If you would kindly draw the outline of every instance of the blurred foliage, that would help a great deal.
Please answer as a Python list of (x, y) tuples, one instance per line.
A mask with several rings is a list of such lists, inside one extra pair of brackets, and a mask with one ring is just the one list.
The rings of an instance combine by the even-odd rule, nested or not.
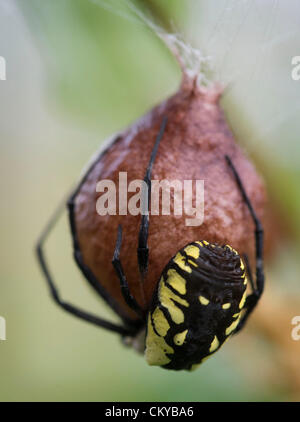
[[(126, 7), (120, 7), (120, 15), (99, 7), (103, 2), (80, 0), (65, 1), (55, 0), (41, 4), (40, 0), (28, 0), (20, 4), (36, 36), (36, 40), (47, 66), (48, 88), (55, 98), (56, 105), (59, 101), (67, 112), (89, 125), (101, 127), (108, 123), (112, 125), (117, 121), (122, 126), (142, 113), (156, 101), (160, 101), (176, 89), (180, 74), (173, 57), (156, 36)], [(122, 2), (112, 2), (112, 8), (120, 4)]]
[[(0, 54), (7, 58), (9, 79), (0, 85), (1, 170), (1, 223), (2, 247), (0, 313), (7, 319), (7, 341), (0, 343), (0, 400), (138, 400), (142, 401), (255, 400), (278, 400), (299, 399), (299, 393), (287, 374), (289, 370), (276, 364), (281, 344), (259, 330), (259, 320), (249, 322), (249, 330), (228, 342), (222, 351), (208, 361), (194, 373), (176, 373), (148, 367), (142, 358), (120, 344), (119, 339), (61, 312), (51, 301), (33, 256), (33, 246), (41, 229), (55, 206), (78, 177), (83, 166), (108, 135), (126, 126), (176, 90), (180, 81), (179, 68), (169, 51), (156, 35), (126, 6), (126, 2), (98, 0), (3, 0), (0, 5)], [(148, 8), (162, 25), (172, 28), (172, 21), (195, 46), (211, 57), (211, 78), (222, 81), (226, 86), (222, 103), (235, 134), (267, 179), (269, 190), (285, 226), (289, 227), (290, 239), (278, 240), (279, 250), (268, 270), (267, 298), (273, 295), (270, 284), (289, 295), (285, 303), (298, 291), (299, 271), (300, 202), (299, 175), (300, 144), (297, 139), (299, 132), (299, 84), (291, 79), (291, 57), (299, 54), (299, 5), (297, 1), (271, 0), (259, 1), (213, 0), (144, 0), (134, 3), (144, 11)], [(55, 230), (47, 247), (47, 253), (64, 297), (110, 319), (117, 319), (84, 282), (72, 260), (68, 222), (64, 217)], [(282, 335), (290, 337), (290, 327), (288, 322)], [(299, 344), (295, 342), (290, 347), (299, 352)], [(300, 311), (300, 302), (290, 312)], [(273, 317), (282, 317), (277, 307)]]

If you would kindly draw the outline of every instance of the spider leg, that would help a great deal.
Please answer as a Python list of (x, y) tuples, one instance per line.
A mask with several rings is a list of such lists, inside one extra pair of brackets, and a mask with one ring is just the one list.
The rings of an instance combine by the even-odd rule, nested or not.
[(248, 296), (244, 306), (245, 312), (238, 326), (235, 331), (236, 333), (243, 327), (247, 320), (249, 316), (255, 307), (263, 292), (264, 288), (264, 275), (263, 252), (263, 246), (264, 234), (262, 225), (255, 212), (248, 196), (247, 195), (244, 187), (238, 173), (233, 164), (230, 158), (226, 155), (225, 157), (228, 164), (232, 171), (239, 189), (251, 215), (253, 221), (255, 226), (255, 235), (256, 257), (256, 286), (252, 285), (254, 286), (253, 293)]
[(128, 306), (132, 309), (144, 320), (144, 312), (135, 299), (131, 294), (129, 288), (123, 269), (120, 259), (120, 254), (122, 239), (122, 227), (120, 224), (118, 227), (118, 232), (116, 244), (114, 253), (112, 263), (120, 281), (120, 285), (121, 289), (124, 299)]
[(143, 210), (140, 227), (139, 233), (137, 254), (138, 258), (138, 264), (140, 273), (143, 281), (148, 269), (149, 251), (147, 241), (148, 241), (149, 219), (149, 205), (151, 201), (151, 176), (152, 168), (157, 152), (159, 145), (164, 133), (167, 121), (167, 117), (164, 117), (161, 125), (160, 130), (155, 142), (148, 165), (144, 179), (147, 186), (146, 192), (143, 192), (142, 205)]
[[(38, 262), (44, 275), (52, 297), (56, 303), (66, 311), (77, 317), (110, 331), (118, 333), (124, 336), (133, 334), (132, 330), (105, 320), (81, 309), (61, 299), (59, 293), (49, 269), (44, 252), (44, 243), (61, 214), (64, 207), (60, 205), (46, 226), (39, 239), (36, 246), (36, 251)], [(76, 259), (79, 259), (78, 252)]]

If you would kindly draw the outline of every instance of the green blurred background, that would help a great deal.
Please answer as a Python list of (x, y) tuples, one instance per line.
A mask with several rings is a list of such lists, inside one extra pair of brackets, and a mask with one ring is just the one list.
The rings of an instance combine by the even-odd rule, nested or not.
[[(35, 260), (33, 249), (38, 235), (55, 207), (78, 178), (82, 169), (107, 136), (127, 126), (149, 109), (176, 91), (180, 82), (180, 70), (166, 46), (132, 11), (124, 0), (2, 0), (0, 4), (0, 56), (6, 57), (7, 81), (0, 81), (1, 209), (1, 262), (0, 313), (7, 321), (7, 341), (0, 341), (0, 401), (8, 401), (119, 401), (300, 400), (300, 342), (290, 341), (291, 317), (300, 313), (299, 247), (300, 233), (300, 144), (299, 139), (300, 83), (291, 79), (291, 58), (300, 54), (300, 6), (298, 0), (168, 0), (136, 1), (135, 5), (143, 11), (149, 11), (162, 26), (180, 31), (193, 46), (198, 47), (209, 60), (208, 78), (225, 83), (226, 88), (222, 103), (237, 139), (256, 163), (267, 182), (271, 200), (284, 234), (277, 237), (276, 251), (267, 266), (268, 283), (265, 296), (273, 299), (273, 291), (280, 298), (278, 307), (262, 300), (260, 307), (274, 312), (274, 319), (283, 308), (288, 310), (280, 321), (285, 321), (277, 339), (269, 336), (259, 320), (250, 322), (249, 329), (227, 343), (224, 348), (194, 373), (177, 373), (147, 366), (142, 357), (121, 345), (119, 338), (74, 318), (63, 312), (51, 301), (44, 281)], [(47, 254), (64, 297), (98, 314), (117, 320), (110, 309), (92, 292), (73, 262), (68, 222), (64, 214), (47, 245)]]

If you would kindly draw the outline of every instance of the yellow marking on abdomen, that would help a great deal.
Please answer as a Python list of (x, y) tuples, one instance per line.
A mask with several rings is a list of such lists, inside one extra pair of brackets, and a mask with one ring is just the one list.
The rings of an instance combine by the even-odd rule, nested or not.
[(206, 306), (207, 305), (209, 304), (209, 300), (203, 296), (199, 296), (199, 300), (201, 304)]
[(173, 260), (181, 269), (189, 273), (193, 272), (191, 271), (193, 270), (189, 267), (191, 266), (186, 265), (185, 261), (185, 257), (178, 252)]
[(227, 243), (226, 247), (227, 247), (233, 252), (237, 255), (238, 255), (238, 252), (233, 248), (229, 245)]
[(247, 294), (246, 289), (245, 291), (240, 302), (239, 307), (241, 309), (242, 309), (244, 305), (246, 300), (246, 296)]
[(189, 264), (193, 265), (194, 267), (198, 267), (198, 265), (193, 261), (189, 259), (188, 260)]
[(234, 321), (233, 321), (231, 325), (226, 329), (225, 333), (227, 336), (231, 334), (236, 328), (237, 327), (240, 320), (240, 316)]
[(186, 330), (182, 332), (175, 335), (174, 338), (174, 343), (179, 346), (180, 346), (184, 343), (186, 336), (188, 332), (187, 328)]
[(154, 331), (151, 323), (150, 314), (148, 317), (147, 335), (146, 338), (146, 343), (145, 356), (146, 360), (149, 365), (155, 365), (160, 366), (168, 364), (171, 361), (169, 357), (166, 356), (166, 354), (174, 354), (174, 349), (167, 344), (164, 338), (157, 335)]
[(188, 255), (194, 258), (194, 259), (198, 259), (200, 254), (200, 252), (199, 248), (193, 245), (188, 245), (184, 250), (186, 253)]
[(231, 307), (231, 303), (226, 303), (222, 305), (222, 308), (225, 309), (229, 309)]
[(169, 269), (167, 273), (167, 281), (169, 285), (170, 285), (181, 294), (183, 295), (186, 294), (186, 280), (174, 269)]
[(170, 327), (170, 326), (162, 311), (158, 308), (156, 308), (152, 315), (152, 319), (156, 330), (160, 336), (165, 337)]
[(219, 346), (219, 341), (217, 337), (215, 336), (210, 346), (209, 352), (211, 353), (215, 351)]
[(166, 286), (164, 281), (161, 277), (159, 289), (159, 295), (158, 293), (160, 303), (165, 307), (167, 308), (173, 321), (177, 324), (183, 323), (184, 321), (184, 314), (180, 308), (176, 306), (176, 305), (172, 300), (172, 299), (176, 302), (188, 307), (189, 305), (187, 301), (181, 298), (174, 293)]

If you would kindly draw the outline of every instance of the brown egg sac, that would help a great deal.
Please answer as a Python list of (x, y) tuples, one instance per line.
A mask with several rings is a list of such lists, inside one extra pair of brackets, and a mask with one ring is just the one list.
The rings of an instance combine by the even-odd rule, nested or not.
[[(74, 229), (85, 266), (89, 268), (100, 284), (102, 293), (105, 298), (115, 298), (109, 304), (125, 319), (138, 319), (137, 315), (127, 306), (121, 294), (120, 283), (111, 263), (116, 242), (118, 225), (123, 226), (123, 241), (121, 251), (121, 261), (132, 294), (143, 308), (147, 309), (164, 267), (180, 248), (193, 241), (204, 240), (222, 245), (229, 244), (241, 254), (246, 253), (252, 258), (254, 251), (254, 226), (247, 208), (238, 189), (232, 173), (225, 159), (226, 154), (231, 158), (242, 180), (259, 218), (263, 219), (266, 196), (263, 183), (252, 165), (236, 143), (219, 104), (220, 88), (201, 89), (192, 81), (185, 80), (176, 94), (149, 112), (127, 130), (117, 136), (93, 163), (79, 186), (75, 198), (74, 219), (75, 225)], [(104, 178), (115, 182), (118, 194), (119, 172), (127, 172), (128, 185), (133, 180), (143, 180), (152, 150), (164, 116), (167, 116), (167, 126), (159, 147), (152, 171), (152, 180), (204, 180), (204, 220), (201, 226), (188, 226), (184, 223), (188, 215), (174, 216), (171, 207), (171, 215), (150, 215), (149, 238), (149, 268), (143, 287), (146, 300), (143, 302), (140, 286), (140, 278), (137, 261), (137, 251), (139, 228), (141, 216), (125, 215), (117, 215), (100, 216), (96, 209), (97, 199), (103, 194), (96, 191), (96, 184)], [(136, 193), (128, 193), (128, 199)]]

